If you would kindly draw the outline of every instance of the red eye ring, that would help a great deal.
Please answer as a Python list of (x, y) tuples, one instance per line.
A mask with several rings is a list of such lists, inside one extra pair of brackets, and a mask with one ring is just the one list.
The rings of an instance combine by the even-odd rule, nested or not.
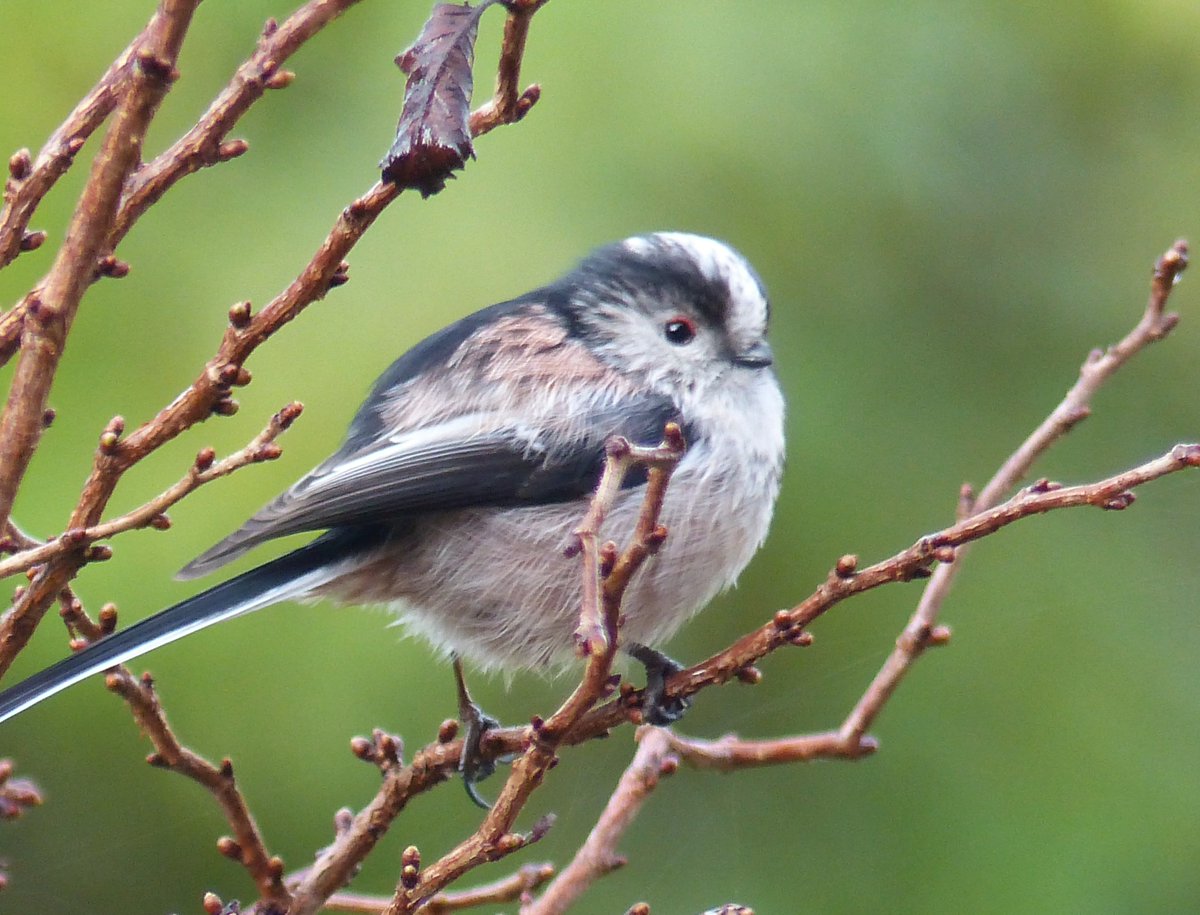
[(675, 345), (685, 345), (689, 343), (695, 338), (697, 331), (695, 323), (690, 319), (680, 314), (668, 320), (664, 325), (664, 337), (671, 343)]

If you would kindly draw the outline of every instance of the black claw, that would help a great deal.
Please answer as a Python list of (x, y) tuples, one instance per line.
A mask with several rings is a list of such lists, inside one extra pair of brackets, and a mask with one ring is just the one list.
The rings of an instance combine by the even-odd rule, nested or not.
[(462, 752), (460, 756), (458, 769), (462, 776), (465, 790), (469, 798), (482, 809), (489, 810), (492, 806), (477, 791), (476, 785), (494, 773), (496, 766), (494, 760), (485, 758), (482, 752), (482, 741), (486, 732), (500, 726), (499, 721), (486, 713), (472, 700), (466, 686), (460, 659), (455, 656), (453, 663), (458, 695), (458, 708), (459, 718), (464, 727)]
[(469, 701), (459, 708), (460, 718), (464, 726), (463, 747), (458, 767), (463, 779), (464, 787), (469, 798), (480, 808), (487, 810), (492, 806), (477, 792), (477, 783), (484, 780), (495, 772), (495, 762), (483, 756), (481, 748), (482, 740), (486, 732), (499, 726), (499, 721), (481, 710), (474, 702)]
[(642, 701), (642, 711), (644, 722), (657, 726), (666, 726), (678, 721), (692, 705), (691, 697), (665, 697), (665, 683), (669, 677), (683, 669), (682, 665), (658, 651), (637, 643), (630, 643), (626, 649), (627, 653), (645, 666), (647, 682)]

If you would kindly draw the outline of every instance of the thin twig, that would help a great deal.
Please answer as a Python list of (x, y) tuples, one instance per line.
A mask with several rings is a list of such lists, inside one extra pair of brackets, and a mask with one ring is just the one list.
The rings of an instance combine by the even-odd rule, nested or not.
[[(465, 890), (439, 893), (419, 910), (419, 915), (441, 915), (477, 907), (517, 901), (544, 884), (554, 876), (554, 867), (548, 863), (526, 864), (513, 874), (483, 885)], [(391, 901), (389, 897), (350, 893), (336, 893), (327, 900), (324, 906), (325, 910), (378, 915), (383, 912)]]
[(509, 0), (506, 4), (509, 14), (505, 23), (495, 91), (491, 99), (471, 114), (469, 122), (472, 137), (480, 136), (499, 126), (520, 121), (540, 98), (540, 86), (534, 83), (522, 92), (519, 87), (525, 44), (532, 16), (549, 0)]
[(839, 758), (856, 759), (876, 751), (877, 745), (871, 738), (865, 738), (857, 745), (848, 744), (836, 731), (773, 739), (755, 740), (743, 739), (734, 734), (727, 734), (714, 741), (696, 739), (669, 732), (667, 737), (671, 749), (682, 761), (693, 767), (728, 772), (742, 769), (811, 761), (816, 759)]
[[(1083, 362), (1077, 381), (1051, 413), (1012, 454), (977, 495), (972, 496), (968, 487), (960, 493), (958, 516), (964, 518), (991, 508), (1029, 474), (1031, 467), (1040, 456), (1090, 414), (1092, 399), (1099, 389), (1127, 361), (1151, 343), (1164, 339), (1178, 323), (1179, 315), (1165, 311), (1171, 291), (1187, 266), (1187, 243), (1180, 239), (1155, 263), (1147, 305), (1139, 322), (1122, 340), (1105, 350), (1093, 350)], [(896, 646), (839, 730), (846, 745), (857, 745), (911, 666), (935, 640), (931, 639), (941, 608), (965, 556), (966, 548), (957, 551), (955, 562), (935, 569), (913, 614), (897, 640)]]
[(8, 521), (16, 492), (41, 435), (48, 396), (79, 303), (94, 274), (94, 267), (117, 209), (124, 181), (138, 164), (145, 134), (161, 100), (176, 77), (175, 62), (198, 0), (162, 0), (160, 15), (153, 20), (136, 54), (135, 67), (68, 229), (65, 240), (47, 276), (38, 285), (23, 324), (21, 351), (0, 425), (0, 525)]
[[(1132, 488), (1200, 463), (1200, 445), (1179, 445), (1159, 459), (1091, 484), (1059, 488), (1047, 483), (1021, 492), (1004, 504), (921, 539), (895, 556), (860, 571), (844, 559), (812, 596), (704, 662), (669, 678), (667, 696), (683, 698), (707, 687), (727, 682), (778, 647), (806, 642), (804, 627), (847, 597), (890, 583), (911, 580), (935, 563), (952, 561), (957, 547), (992, 534), (1022, 518), (1065, 508), (1088, 505), (1114, 510), (1129, 506)], [(391, 912), (413, 911), (420, 898), (418, 885), (441, 887), (492, 855), (501, 856), (526, 844), (527, 838), (496, 829), (527, 799), (532, 783), (525, 780), (545, 774), (545, 768), (526, 764), (541, 735), (562, 723), (545, 722), (540, 728), (506, 728), (489, 732), (482, 748), (488, 758), (522, 752), (495, 808), (478, 832), (439, 862), (423, 872), (407, 893), (399, 889)], [(330, 848), (313, 873), (335, 874), (344, 881), (394, 817), (413, 796), (454, 775), (462, 749), (461, 740), (443, 740), (419, 750), (411, 764), (393, 769), (372, 804), (356, 817), (352, 828)], [(639, 696), (636, 691), (583, 714), (555, 746), (574, 744), (605, 734), (621, 723), (638, 717)], [(868, 737), (849, 743), (836, 734), (794, 739), (788, 747), (774, 746), (771, 753), (788, 753), (797, 759), (817, 756), (853, 758), (873, 752), (877, 745)], [(763, 749), (747, 744), (731, 756), (761, 755)], [(309, 907), (293, 909), (295, 913), (315, 911), (320, 903), (314, 896)]]
[(148, 736), (156, 751), (146, 758), (151, 765), (176, 772), (197, 782), (210, 792), (219, 804), (235, 835), (218, 840), (218, 848), (222, 854), (242, 864), (253, 879), (262, 899), (282, 911), (289, 901), (289, 895), (282, 881), (284, 868), (282, 860), (269, 854), (260, 831), (235, 780), (232, 762), (226, 758), (218, 767), (182, 745), (170, 727), (148, 674), (137, 679), (122, 665), (107, 673), (106, 686), (125, 699), (142, 731)]
[(583, 541), (585, 561), (584, 590), (597, 605), (583, 608), (582, 618), (599, 615), (604, 639), (591, 642), (581, 683), (548, 720), (534, 719), (527, 731), (525, 749), (515, 761), (502, 790), (477, 831), (442, 858), (409, 880), (403, 878), (385, 915), (416, 912), (429, 898), (481, 863), (498, 860), (539, 839), (550, 823), (543, 819), (528, 835), (511, 832), (518, 815), (556, 760), (556, 750), (583, 715), (614, 688), (609, 675), (617, 646), (617, 622), (624, 593), (633, 575), (661, 540), (659, 518), (670, 474), (682, 454), (682, 437), (676, 424), (669, 423), (663, 444), (657, 448), (638, 448), (625, 443), (609, 447), (603, 473), (587, 516), (604, 517), (608, 509), (595, 503), (614, 499), (626, 474), (636, 464), (646, 463), (649, 473), (643, 505), (631, 542), (604, 578), (599, 593), (587, 585), (593, 571), (601, 566), (601, 550), (593, 538)]
[(255, 51), (237, 70), (225, 88), (218, 94), (205, 113), (185, 135), (131, 176), (107, 241), (107, 251), (113, 251), (135, 222), (180, 179), (201, 169), (243, 154), (248, 148), (244, 141), (224, 142), (228, 134), (245, 113), (270, 89), (282, 88), (290, 84), (293, 74), (280, 68), (297, 50), (359, 0), (310, 0), (281, 22), (269, 21)]
[[(314, 302), (345, 281), (348, 267), (344, 258), (384, 210), (401, 192), (393, 183), (379, 182), (341, 212), (328, 236), (294, 281), (257, 314), (251, 315), (249, 303), (241, 303), (230, 309), (230, 323), (218, 351), (194, 382), (158, 414), (98, 457), (68, 524), (69, 531), (96, 526), (120, 478), (132, 465), (214, 413), (231, 413), (237, 408), (230, 396), (231, 386), (250, 380), (243, 363), (265, 341)], [(77, 550), (45, 564), (22, 598), (0, 622), (0, 676), (24, 647), (54, 598), (71, 580), (86, 560)], [(472, 120), (472, 134), (486, 132), (503, 123), (519, 120), (529, 108), (498, 106), (502, 114)], [(519, 61), (513, 62), (524, 46), (510, 45), (506, 37), (500, 64), (519, 74)], [(525, 29), (538, 4), (515, 4), (508, 17), (522, 19)], [(5, 467), (0, 464), (0, 508), (4, 508)], [(321, 4), (316, 0), (302, 9), (315, 11)], [(15, 402), (18, 391), (14, 382), (9, 403)], [(29, 404), (22, 401), (22, 413), (30, 413)], [(297, 25), (290, 40), (303, 30)], [(326, 2), (340, 7), (344, 0)], [(0, 460), (4, 456), (0, 439)]]
[[(311, 0), (280, 24), (269, 20), (254, 54), (244, 62), (194, 127), (151, 162), (136, 169), (125, 183), (119, 207), (96, 260), (100, 267), (113, 260), (112, 253), (141, 216), (180, 179), (203, 168), (245, 154), (249, 145), (240, 140), (223, 142), (231, 129), (267, 89), (286, 87), (293, 75), (280, 67), (301, 46), (358, 0)], [(22, 322), (38, 294), (35, 289), (0, 319), (0, 364), (8, 360), (18, 344)], [(95, 95), (107, 81), (118, 85), (122, 61), (119, 57), (93, 93)], [(112, 108), (112, 86), (97, 98), (110, 101), (103, 114)], [(69, 141), (77, 151), (83, 139)]]
[[(666, 426), (664, 444), (657, 448), (636, 447), (623, 437), (615, 437), (606, 442), (606, 461), (609, 469), (602, 477), (584, 519), (573, 533), (573, 540), (565, 552), (569, 557), (582, 553), (584, 568), (580, 621), (575, 633), (575, 640), (582, 657), (607, 649), (607, 635), (603, 623), (604, 602), (602, 598), (603, 580), (609, 579), (608, 589), (623, 593), (630, 574), (629, 569), (613, 567), (602, 575), (599, 532), (621, 489), (622, 483), (629, 469), (636, 465), (646, 466), (650, 474), (658, 474), (660, 478), (650, 483), (646, 497), (656, 500), (639, 515), (639, 523), (634, 533), (633, 543), (655, 544), (654, 530), (646, 519), (658, 517), (661, 511), (666, 479), (684, 451), (685, 444), (678, 424), (671, 423)], [(645, 556), (639, 556), (635, 561), (640, 564)]]
[[(157, 27), (163, 13), (159, 9), (144, 30), (126, 47), (43, 146), (36, 159), (31, 161), (26, 150), (17, 152), (9, 161), (10, 177), (5, 185), (3, 209), (0, 213), (0, 269), (12, 262), (22, 250), (21, 244), (31, 219), (41, 201), (73, 163), (76, 154), (117, 104), (121, 88), (128, 78), (136, 52), (151, 31)], [(0, 340), (14, 349), (20, 334), (21, 314), (14, 309), (0, 317)]]
[(47, 543), (36, 542), (5, 560), (0, 560), (0, 579), (15, 574), (129, 530), (158, 526), (166, 511), (201, 486), (251, 464), (277, 459), (283, 452), (274, 442), (297, 418), (302, 408), (300, 404), (293, 402), (272, 417), (268, 425), (243, 448), (214, 464), (211, 449), (203, 449), (183, 477), (157, 496), (121, 516), (86, 528), (69, 530)]
[(521, 908), (520, 915), (557, 915), (566, 911), (601, 877), (624, 865), (627, 860), (616, 851), (619, 842), (662, 777), (675, 771), (678, 761), (673, 751), (672, 737), (667, 730), (643, 726), (637, 733), (638, 748), (632, 760), (624, 772), (593, 829), (570, 863), (550, 884), (540, 897)]
[[(781, 647), (808, 644), (810, 637), (804, 628), (845, 599), (888, 584), (915, 580), (937, 563), (952, 562), (961, 545), (983, 539), (1022, 519), (1063, 509), (1086, 506), (1117, 510), (1130, 506), (1132, 490), (1156, 479), (1200, 465), (1200, 444), (1179, 444), (1161, 456), (1129, 470), (1091, 483), (1064, 488), (1048, 482), (1022, 491), (1000, 505), (924, 537), (889, 558), (860, 570), (855, 557), (843, 557), (825, 580), (808, 598), (790, 609), (778, 611), (771, 620), (704, 661), (667, 678), (665, 698), (686, 698), (706, 688), (730, 682), (742, 671)], [(613, 728), (639, 717), (640, 691), (634, 690), (587, 712), (562, 743), (577, 744), (609, 733)], [(508, 728), (489, 731), (483, 748), (490, 759), (522, 750), (528, 729)], [(439, 765), (448, 776), (455, 768), (462, 743), (457, 740), (424, 748), (422, 766)], [(874, 742), (864, 736), (857, 745), (848, 742), (843, 750), (830, 755), (851, 756), (874, 752)]]

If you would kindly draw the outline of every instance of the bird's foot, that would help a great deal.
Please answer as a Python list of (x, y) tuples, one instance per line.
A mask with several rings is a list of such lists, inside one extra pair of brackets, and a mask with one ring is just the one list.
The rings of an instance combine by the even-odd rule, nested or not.
[(463, 779), (464, 787), (469, 798), (482, 809), (490, 809), (491, 805), (478, 793), (477, 784), (493, 774), (496, 768), (496, 760), (485, 756), (482, 750), (482, 742), (487, 732), (500, 726), (500, 722), (483, 711), (479, 705), (472, 699), (466, 686), (460, 659), (455, 657), (453, 662), (458, 694), (458, 717), (463, 726), (463, 747), (459, 760), (458, 769)]
[(644, 665), (647, 681), (642, 700), (642, 713), (645, 723), (657, 726), (666, 726), (678, 721), (692, 705), (691, 697), (666, 697), (665, 692), (666, 679), (683, 669), (683, 665), (656, 650), (637, 643), (630, 643), (625, 650), (632, 657)]

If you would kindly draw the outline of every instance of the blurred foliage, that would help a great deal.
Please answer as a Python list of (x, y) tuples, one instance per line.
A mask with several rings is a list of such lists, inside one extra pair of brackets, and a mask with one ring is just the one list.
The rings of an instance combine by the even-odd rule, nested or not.
[[(302, 399), (307, 413), (283, 441), (285, 457), (203, 490), (174, 511), (175, 529), (121, 537), (112, 562), (86, 570), (77, 589), (92, 610), (113, 599), (130, 622), (194, 591), (171, 573), (328, 453), (373, 377), (406, 347), (458, 316), (552, 278), (593, 245), (648, 229), (682, 228), (730, 239), (753, 260), (774, 294), (776, 350), (790, 402), (788, 475), (772, 537), (735, 592), (722, 598), (669, 647), (694, 660), (807, 594), (841, 552), (879, 559), (949, 520), (961, 480), (981, 481), (1062, 395), (1087, 349), (1117, 339), (1140, 315), (1150, 264), (1176, 236), (1198, 233), (1200, 8), (1184, 2), (749, 3), (558, 2), (535, 19), (524, 74), (544, 87), (543, 101), (525, 122), (482, 139), (477, 160), (438, 198), (399, 200), (352, 254), (351, 280), (257, 353), (239, 415), (198, 428), (128, 476), (112, 508), (128, 508), (176, 478), (199, 447), (239, 448), (283, 402)], [(976, 549), (945, 612), (956, 638), (919, 664), (877, 724), (883, 750), (870, 760), (721, 775), (683, 771), (664, 784), (622, 845), (632, 863), (598, 886), (579, 911), (618, 912), (641, 898), (668, 915), (737, 899), (761, 912), (1184, 911), (1200, 906), (1200, 714), (1196, 481), (1188, 475), (1154, 484), (1121, 516), (1081, 510), (1022, 523)], [(216, 347), (231, 302), (269, 300), (304, 264), (342, 206), (370, 185), (398, 111), (404, 79), (391, 62), (429, 13), (423, 2), (361, 3), (294, 58), (295, 84), (259, 102), (236, 133), (252, 143), (248, 156), (187, 179), (141, 222), (120, 250), (134, 271), (89, 292), (52, 397), (59, 414), (32, 466), (15, 515), (33, 533), (60, 531), (108, 417), (144, 421), (186, 385)], [(419, 745), (454, 708), (449, 670), (377, 613), (288, 606), (215, 628), (149, 658), (179, 734), (204, 754), (231, 756), (271, 848), (296, 868), (331, 839), (333, 811), (368, 800), (378, 776), (348, 753), (348, 738), (380, 724)], [(0, 750), (45, 789), (47, 806), (0, 830), (12, 886), (0, 896), (2, 913), (195, 912), (203, 890), (249, 899), (249, 880), (214, 851), (225, 826), (209, 797), (193, 785), (140, 763), (147, 749), (122, 705), (95, 682), (79, 686), (2, 728)], [(895, 586), (838, 608), (814, 627), (815, 647), (769, 658), (763, 685), (706, 692), (683, 728), (693, 734), (777, 735), (836, 724), (881, 662), (919, 593), (916, 585)], [(0, 3), (0, 151), (37, 147), (151, 13), (150, 1)], [(1170, 341), (1145, 353), (1099, 396), (1094, 415), (1038, 471), (1071, 482), (1106, 474), (1197, 436), (1198, 277), (1186, 277), (1174, 300), (1186, 318)], [(263, 19), (290, 11), (275, 0), (210, 0), (201, 7), (149, 147), (157, 150), (189, 126), (252, 46)], [(593, 821), (631, 751), (629, 731), (569, 753), (527, 813), (558, 812), (558, 827), (529, 857), (566, 861)], [(480, 813), (452, 788), (414, 803), (354, 884), (360, 891), (391, 892), (402, 847), (415, 841), (430, 861), (476, 825)], [(487, 708), (510, 722), (548, 711), (570, 682), (527, 676), (475, 684)], [(53, 192), (33, 224), (59, 239), (84, 175), (80, 167)], [(12, 303), (49, 266), (53, 243), (0, 274), (0, 304)], [(12, 675), (23, 676), (63, 654), (64, 635), (51, 617)], [(502, 16), (482, 27), (477, 84), (489, 88)]]

